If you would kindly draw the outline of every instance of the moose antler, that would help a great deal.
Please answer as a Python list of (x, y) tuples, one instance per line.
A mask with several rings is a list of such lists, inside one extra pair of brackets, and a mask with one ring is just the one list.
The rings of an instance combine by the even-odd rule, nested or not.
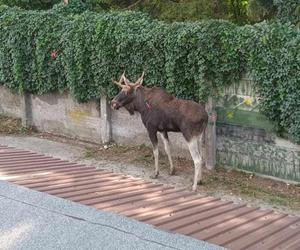
[(143, 72), (140, 78), (134, 83), (130, 83), (129, 81), (125, 76), (124, 78), (125, 84), (131, 87), (135, 87), (135, 88), (141, 85), (142, 85), (144, 74), (144, 72)]
[[(131, 84), (130, 81), (126, 77), (124, 73), (124, 76), (123, 78), (126, 85), (131, 86)], [(125, 73), (125, 72), (124, 72)]]
[(120, 80), (118, 81), (113, 80), (114, 83), (122, 88), (123, 88), (124, 85), (122, 85), (123, 80), (124, 82), (125, 76), (125, 71), (124, 71), (120, 78)]
[[(124, 71), (119, 81), (117, 81), (113, 80), (114, 83), (122, 88), (126, 87), (124, 86), (132, 87), (136, 88), (137, 87), (141, 85), (142, 85), (144, 76), (145, 73), (143, 71), (142, 74), (138, 80), (134, 83), (130, 83), (130, 81), (126, 78), (125, 73), (125, 71)], [(121, 83), (124, 82), (125, 84), (125, 85)]]
[(141, 77), (136, 81), (135, 85), (142, 85), (143, 81), (144, 75), (145, 74), (143, 70)]

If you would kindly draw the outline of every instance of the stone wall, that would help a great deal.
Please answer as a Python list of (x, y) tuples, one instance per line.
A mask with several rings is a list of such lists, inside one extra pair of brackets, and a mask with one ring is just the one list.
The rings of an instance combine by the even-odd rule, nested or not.
[[(218, 115), (217, 130), (217, 153), (216, 158), (218, 165), (241, 169), (269, 176), (278, 177), (278, 178), (300, 182), (300, 146), (278, 137), (275, 135), (273, 125), (265, 116), (258, 112), (258, 100), (253, 89), (253, 83), (249, 77), (245, 77), (239, 84), (234, 84), (229, 88), (224, 91), (224, 97), (217, 102), (216, 107)], [(242, 105), (238, 105), (247, 97), (253, 98), (253, 106)]]
[(263, 129), (260, 129), (235, 125), (224, 124), (218, 123), (217, 130), (217, 160), (218, 164), (241, 169), (261, 174), (294, 181), (300, 181), (300, 147), (286, 140), (277, 138), (277, 137)]

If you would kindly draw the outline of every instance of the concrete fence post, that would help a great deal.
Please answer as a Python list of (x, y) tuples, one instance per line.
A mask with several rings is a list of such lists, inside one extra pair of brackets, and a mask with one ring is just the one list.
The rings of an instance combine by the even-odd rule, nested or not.
[(112, 135), (111, 134), (111, 109), (108, 103), (106, 95), (102, 94), (104, 95), (101, 95), (100, 103), (101, 127), (101, 132), (102, 142), (103, 144), (107, 144), (110, 142), (111, 142)]
[(21, 102), (22, 112), (22, 126), (28, 128), (33, 126), (32, 117), (32, 111), (31, 96), (29, 93), (25, 93), (20, 97), (22, 98)]
[(205, 133), (205, 148), (206, 158), (205, 156), (206, 162), (206, 166), (208, 169), (212, 169), (215, 167), (216, 163), (216, 123), (217, 115), (216, 113), (213, 99), (210, 97), (206, 105), (206, 109), (209, 115), (209, 119), (207, 127)]

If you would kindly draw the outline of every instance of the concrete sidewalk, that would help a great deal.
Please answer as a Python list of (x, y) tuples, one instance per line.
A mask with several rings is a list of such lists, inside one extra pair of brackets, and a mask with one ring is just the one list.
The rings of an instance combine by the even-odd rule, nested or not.
[(222, 249), (222, 248), (185, 236), (166, 232), (158, 230), (149, 225), (115, 214), (98, 210), (62, 199), (15, 185), (0, 180), (0, 249), (24, 249), (28, 250), (49, 249), (86, 249), (90, 250), (95, 249), (190, 249)]

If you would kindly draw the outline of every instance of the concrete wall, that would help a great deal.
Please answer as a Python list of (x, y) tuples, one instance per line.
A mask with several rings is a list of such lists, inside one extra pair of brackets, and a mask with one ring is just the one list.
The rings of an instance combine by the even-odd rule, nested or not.
[(31, 95), (31, 122), (38, 130), (50, 133), (73, 137), (94, 142), (101, 143), (101, 135), (100, 124), (101, 120), (100, 113), (100, 102), (93, 101), (82, 104), (75, 103), (67, 94), (62, 95), (56, 94), (50, 94), (52, 95), (35, 96)]
[[(130, 145), (151, 145), (147, 133), (138, 114), (132, 116), (125, 110), (111, 111), (104, 96), (99, 100), (81, 104), (74, 102), (68, 94), (54, 94), (39, 96), (28, 95), (20, 96), (12, 93), (4, 87), (0, 87), (0, 113), (28, 120), (25, 124), (34, 126), (41, 131), (72, 137), (99, 143), (112, 140), (119, 144)], [(293, 181), (300, 181), (300, 146), (276, 137), (272, 131), (272, 124), (260, 113), (247, 107), (241, 106), (235, 113), (233, 118), (226, 117), (226, 112), (244, 97), (254, 95), (248, 80), (244, 80), (243, 84), (234, 86), (230, 89), (225, 91), (225, 97), (216, 104), (218, 112), (216, 148), (216, 159), (218, 165), (242, 169)], [(172, 145), (173, 156), (181, 156), (190, 157), (186, 143), (181, 134), (170, 133), (169, 137)], [(163, 150), (160, 138), (160, 149)]]
[(23, 109), (22, 102), (23, 96), (14, 94), (9, 90), (6, 88), (2, 86), (0, 86), (0, 114), (4, 114), (13, 117), (18, 118), (22, 118), (23, 111), (21, 110)]
[(59, 94), (49, 94), (51, 95), (35, 96), (31, 95), (30, 107), (31, 111), (31, 124), (41, 131), (72, 137), (99, 143), (101, 142), (101, 129), (100, 124), (101, 120), (100, 113), (100, 101), (92, 101), (83, 104), (79, 104), (73, 101), (71, 97), (66, 94), (61, 95)]
[[(142, 123), (139, 114), (132, 116), (124, 109), (114, 111), (108, 110), (112, 113), (107, 115), (106, 119), (111, 120), (109, 123), (111, 128), (104, 128), (105, 124), (101, 118), (105, 120), (104, 115), (101, 117), (101, 109), (99, 100), (86, 103), (77, 104), (68, 94), (51, 94), (39, 96), (37, 95), (28, 95), (25, 97), (22, 95), (16, 95), (6, 88), (0, 86), (0, 113), (18, 118), (27, 119), (27, 125), (33, 126), (40, 131), (81, 139), (98, 143), (102, 143), (103, 140), (102, 135), (111, 129), (108, 133), (112, 140), (119, 144), (128, 145), (139, 145), (143, 144), (151, 146), (146, 129)], [(175, 133), (169, 133), (173, 153), (179, 156), (190, 157), (186, 142), (181, 134)], [(159, 145), (161, 150), (163, 150), (162, 142), (159, 135)], [(105, 105), (105, 101), (101, 104)]]
[(82, 104), (75, 103), (69, 95), (65, 94), (52, 94), (40, 96), (32, 95), (17, 95), (6, 88), (0, 85), (0, 114), (6, 115), (27, 120), (27, 124), (35, 127), (40, 131), (86, 140), (94, 142), (101, 143), (101, 132), (100, 101), (92, 101)]

